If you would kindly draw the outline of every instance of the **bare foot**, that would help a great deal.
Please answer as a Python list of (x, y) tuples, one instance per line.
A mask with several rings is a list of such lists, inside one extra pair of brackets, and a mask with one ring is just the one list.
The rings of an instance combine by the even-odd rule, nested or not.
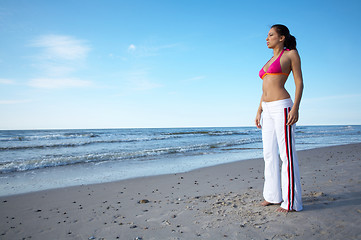
[(288, 210), (281, 207), (280, 207), (275, 211), (280, 212), (286, 213), (291, 212), (295, 212), (295, 210)]
[(262, 202), (261, 201), (261, 206), (277, 205), (282, 204), (280, 203), (271, 203), (265, 200)]

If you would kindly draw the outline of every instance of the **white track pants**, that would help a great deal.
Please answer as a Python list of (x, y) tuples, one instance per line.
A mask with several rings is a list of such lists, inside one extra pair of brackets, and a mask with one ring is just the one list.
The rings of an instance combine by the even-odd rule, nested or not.
[[(298, 211), (302, 210), (301, 187), (300, 178), (297, 155), (295, 148), (294, 133), (295, 125), (290, 126), (286, 125), (288, 113), (293, 105), (291, 98), (270, 102), (263, 102), (262, 105), (263, 112), (262, 119), (262, 129), (263, 151), (265, 166), (265, 179), (263, 195), (265, 200), (271, 203), (281, 203), (281, 207), (288, 210), (294, 210)], [(281, 177), (280, 172), (279, 155), (282, 161)]]

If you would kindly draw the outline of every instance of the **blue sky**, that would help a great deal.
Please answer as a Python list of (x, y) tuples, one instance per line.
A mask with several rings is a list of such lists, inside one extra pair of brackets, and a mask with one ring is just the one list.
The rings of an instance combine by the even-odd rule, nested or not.
[[(286, 24), (297, 39), (298, 49), (301, 56), (305, 88), (301, 104), (299, 125), (350, 124), (361, 124), (361, 82), (358, 72), (361, 67), (360, 27), (361, 19), (361, 1), (288, 1), (247, 1), (137, 1), (91, 1), (87, 0), (69, 1), (39, 1), (0, 0), (0, 129), (98, 128), (164, 127), (253, 126), (261, 92), (262, 81), (258, 76), (258, 71), (272, 55), (272, 51), (267, 48), (265, 39), (270, 26), (276, 23)], [(294, 83), (291, 74), (285, 86), (294, 97)]]

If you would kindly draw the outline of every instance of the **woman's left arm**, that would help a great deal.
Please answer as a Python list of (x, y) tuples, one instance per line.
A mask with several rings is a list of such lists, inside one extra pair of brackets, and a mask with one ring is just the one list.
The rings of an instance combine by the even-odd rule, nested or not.
[(298, 121), (299, 113), (298, 113), (302, 95), (304, 86), (303, 84), (303, 80), (301, 66), (301, 62), (300, 57), (297, 50), (294, 50), (290, 52), (291, 66), (295, 83), (295, 94), (294, 103), (292, 108), (288, 115), (288, 120), (287, 125), (292, 125), (296, 123)]

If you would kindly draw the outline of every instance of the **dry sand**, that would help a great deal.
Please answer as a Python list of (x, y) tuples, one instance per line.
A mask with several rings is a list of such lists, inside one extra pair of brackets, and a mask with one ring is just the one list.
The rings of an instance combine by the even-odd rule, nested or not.
[(0, 239), (122, 239), (126, 240), (141, 239), (145, 240), (180, 239), (330, 239), (361, 239), (361, 160), (361, 144), (348, 145), (298, 151), (303, 191), (304, 211), (284, 214), (276, 212), (277, 206), (261, 207), (263, 179), (263, 159), (257, 159), (237, 162), (200, 169), (184, 173), (133, 179), (103, 184), (89, 185), (50, 190), (0, 198)]

